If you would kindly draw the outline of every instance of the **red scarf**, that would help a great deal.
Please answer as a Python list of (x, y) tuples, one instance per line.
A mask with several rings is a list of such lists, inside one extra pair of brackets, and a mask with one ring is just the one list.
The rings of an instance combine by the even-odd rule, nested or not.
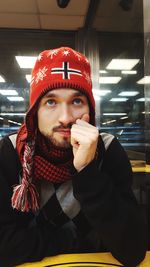
[(37, 180), (47, 180), (54, 183), (60, 183), (69, 180), (72, 176), (75, 169), (73, 165), (73, 154), (71, 148), (67, 149), (60, 148), (56, 147), (49, 142), (45, 137), (38, 133), (34, 138), (33, 135), (31, 141), (28, 140), (27, 131), (25, 124), (20, 128), (17, 138), (16, 148), (22, 165), (22, 177), (21, 184), (14, 187), (14, 190), (12, 198), (12, 207), (24, 212), (35, 211), (39, 209), (38, 200), (39, 196), (35, 184)]
[(34, 163), (33, 168), (33, 176), (35, 180), (46, 180), (55, 183), (59, 183), (64, 182), (71, 179), (72, 178), (72, 174), (74, 170), (73, 161), (73, 156), (72, 149), (70, 148), (66, 149), (62, 148), (59, 148), (55, 146), (42, 135), (38, 133), (36, 144), (35, 154), (33, 158)]

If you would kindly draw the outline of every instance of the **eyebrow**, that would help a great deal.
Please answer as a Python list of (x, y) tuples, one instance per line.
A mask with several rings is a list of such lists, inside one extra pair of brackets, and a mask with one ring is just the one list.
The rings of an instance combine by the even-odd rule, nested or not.
[[(56, 92), (56, 94), (51, 92), (47, 93), (43, 98), (55, 97), (59, 97), (57, 94)], [(82, 96), (86, 96), (81, 92), (77, 92), (73, 93), (70, 97), (75, 97)]]

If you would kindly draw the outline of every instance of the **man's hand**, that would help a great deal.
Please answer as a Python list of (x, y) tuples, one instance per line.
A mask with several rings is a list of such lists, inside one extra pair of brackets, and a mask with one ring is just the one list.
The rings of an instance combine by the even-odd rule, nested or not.
[(75, 125), (74, 123), (71, 129), (71, 144), (73, 147), (74, 160), (73, 162), (74, 166), (78, 172), (86, 166), (94, 159), (96, 151), (99, 133), (97, 128), (94, 126), (88, 123), (89, 121), (89, 116), (88, 114), (84, 114), (81, 119), (77, 119)]

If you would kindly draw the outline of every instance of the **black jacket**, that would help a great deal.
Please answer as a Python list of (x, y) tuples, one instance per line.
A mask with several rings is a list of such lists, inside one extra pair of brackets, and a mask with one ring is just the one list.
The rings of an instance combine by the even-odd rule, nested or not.
[(138, 205), (131, 188), (132, 182), (132, 173), (130, 164), (125, 152), (117, 139), (110, 135), (106, 134), (101, 134), (98, 157), (80, 172), (74, 174), (72, 182), (73, 193), (73, 197), (80, 207), (77, 213), (72, 217), (61, 210), (61, 205), (59, 205), (56, 194), (51, 197), (38, 213), (23, 213), (12, 209), (11, 204), (11, 200), (13, 189), (13, 185), (18, 184), (21, 167), (17, 153), (8, 136), (0, 141), (0, 266), (4, 267), (8, 267), (23, 263), (41, 260), (43, 257), (53, 255), (64, 253), (93, 252), (99, 251), (110, 251), (114, 257), (126, 266), (134, 267), (144, 259), (147, 247), (147, 224), (143, 214)]

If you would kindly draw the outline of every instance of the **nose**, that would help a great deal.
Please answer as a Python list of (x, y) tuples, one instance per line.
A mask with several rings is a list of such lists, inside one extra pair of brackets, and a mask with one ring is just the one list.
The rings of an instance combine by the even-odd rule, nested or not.
[(64, 125), (67, 126), (69, 124), (74, 122), (74, 118), (71, 110), (67, 104), (63, 104), (65, 105), (62, 105), (60, 110), (59, 117), (59, 122)]

